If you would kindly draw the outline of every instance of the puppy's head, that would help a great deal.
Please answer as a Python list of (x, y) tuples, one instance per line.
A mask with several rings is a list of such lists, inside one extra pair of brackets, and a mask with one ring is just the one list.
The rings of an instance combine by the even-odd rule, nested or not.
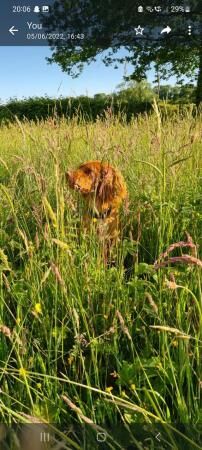
[(77, 170), (73, 170), (66, 172), (66, 179), (69, 186), (73, 189), (82, 193), (83, 194), (88, 194), (92, 192), (93, 192), (94, 180), (94, 173), (87, 169), (79, 168)]
[(94, 193), (95, 198), (100, 204), (108, 202), (109, 204), (113, 201), (114, 197), (119, 197), (120, 203), (126, 195), (126, 189), (124, 181), (120, 173), (115, 169), (108, 164), (98, 161), (90, 161), (83, 164), (77, 169), (66, 173), (66, 178), (68, 183), (70, 187), (78, 191), (85, 196)]
[(100, 161), (90, 161), (89, 162), (82, 164), (78, 169), (66, 172), (66, 179), (70, 187), (76, 190), (81, 192), (83, 194), (88, 194), (92, 193), (96, 191), (96, 195), (104, 195), (104, 186), (112, 186), (113, 182), (113, 169), (109, 166), (105, 168), (106, 164), (103, 165)]

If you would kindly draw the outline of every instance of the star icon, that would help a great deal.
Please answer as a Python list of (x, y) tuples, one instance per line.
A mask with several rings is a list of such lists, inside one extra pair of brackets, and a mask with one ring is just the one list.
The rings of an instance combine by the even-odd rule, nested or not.
[(137, 28), (134, 28), (134, 29), (136, 33), (136, 35), (143, 35), (144, 28), (142, 28), (139, 24)]

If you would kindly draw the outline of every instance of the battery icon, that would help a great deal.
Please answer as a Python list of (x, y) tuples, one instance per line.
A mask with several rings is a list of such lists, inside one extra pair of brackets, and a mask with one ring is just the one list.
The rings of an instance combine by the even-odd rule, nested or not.
[(190, 6), (185, 6), (185, 12), (188, 13), (190, 12)]

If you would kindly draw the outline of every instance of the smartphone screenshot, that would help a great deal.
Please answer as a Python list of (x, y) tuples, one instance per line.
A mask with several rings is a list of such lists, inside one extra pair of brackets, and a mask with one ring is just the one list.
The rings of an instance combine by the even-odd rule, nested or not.
[(202, 6), (200, 0), (172, 1), (138, 0), (2, 0), (0, 16), (0, 268), (0, 450), (119, 450), (198, 450), (202, 448), (202, 414), (201, 399), (202, 377), (202, 258), (201, 254), (202, 218), (201, 162), (202, 146), (202, 37), (201, 22)]

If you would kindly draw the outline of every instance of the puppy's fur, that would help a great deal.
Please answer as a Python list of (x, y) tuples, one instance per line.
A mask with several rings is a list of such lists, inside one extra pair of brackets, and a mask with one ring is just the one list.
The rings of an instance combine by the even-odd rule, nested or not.
[(75, 170), (68, 171), (66, 174), (66, 178), (69, 186), (75, 190), (80, 192), (84, 199), (86, 204), (86, 213), (83, 220), (84, 226), (89, 229), (92, 223), (95, 223), (99, 237), (104, 241), (107, 241), (110, 246), (117, 240), (119, 233), (119, 209), (124, 199), (127, 199), (127, 191), (125, 182), (120, 172), (116, 169), (106, 162), (96, 161), (89, 161), (82, 164)]

